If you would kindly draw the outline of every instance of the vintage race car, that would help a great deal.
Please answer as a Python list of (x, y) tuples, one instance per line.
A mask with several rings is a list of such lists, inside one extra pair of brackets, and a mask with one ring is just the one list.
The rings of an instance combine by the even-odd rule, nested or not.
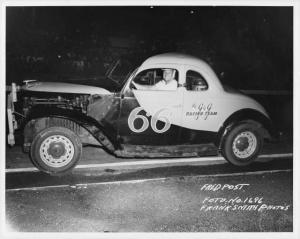
[[(227, 161), (238, 166), (246, 166), (256, 159), (262, 148), (264, 139), (272, 137), (272, 128), (270, 119), (264, 108), (256, 101), (238, 92), (223, 86), (210, 66), (200, 59), (186, 55), (170, 53), (150, 57), (140, 66), (127, 76), (121, 87), (110, 90), (99, 87), (67, 83), (33, 81), (21, 86), (12, 85), (8, 100), (8, 120), (9, 130), (8, 141), (9, 145), (14, 145), (14, 132), (15, 128), (21, 128), (24, 136), (24, 151), (29, 152), (34, 165), (42, 171), (52, 174), (58, 174), (69, 172), (80, 160), (82, 152), (82, 145), (91, 144), (100, 145), (108, 152), (120, 157), (185, 157), (222, 154)], [(175, 89), (158, 89), (152, 86), (163, 80), (165, 69), (172, 69), (177, 86)], [(22, 106), (17, 109), (17, 94)], [(144, 85), (143, 89), (138, 89), (135, 85)], [(16, 119), (21, 115), (21, 121)]]

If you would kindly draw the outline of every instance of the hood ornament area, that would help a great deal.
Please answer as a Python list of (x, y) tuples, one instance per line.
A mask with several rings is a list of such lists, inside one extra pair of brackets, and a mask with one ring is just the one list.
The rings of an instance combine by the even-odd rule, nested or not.
[(34, 79), (29, 79), (31, 80), (24, 80), (23, 83), (24, 83), (26, 88), (29, 88), (35, 85), (37, 84), (31, 84), (29, 83), (36, 82), (38, 81)]

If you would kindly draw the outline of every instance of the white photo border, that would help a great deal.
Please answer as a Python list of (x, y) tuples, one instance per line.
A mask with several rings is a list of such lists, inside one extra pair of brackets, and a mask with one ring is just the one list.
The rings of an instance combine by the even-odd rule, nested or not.
[[(299, 139), (300, 132), (299, 125), (300, 120), (299, 116), (300, 112), (299, 102), (300, 86), (300, 70), (299, 47), (300, 39), (299, 35), (300, 27), (300, 0), (285, 1), (283, 0), (264, 0), (260, 1), (250, 0), (192, 0), (176, 0), (172, 1), (164, 0), (146, 0), (142, 1), (134, 0), (127, 0), (123, 1), (119, 0), (69, 0), (54, 1), (48, 0), (43, 1), (33, 0), (5, 0), (1, 2), (0, 29), (1, 33), (0, 44), (1, 44), (0, 51), (0, 78), (0, 85), (1, 93), (0, 106), (1, 112), (0, 116), (1, 126), (0, 148), (1, 158), (0, 168), (1, 172), (0, 185), (1, 194), (0, 203), (0, 209), (1, 231), (0, 238), (94, 238), (192, 238), (284, 238), (300, 238), (299, 227), (300, 223), (299, 216), (299, 198), (299, 188), (300, 176), (299, 171), (300, 163), (298, 159), (300, 147), (298, 146), (300, 142)], [(294, 46), (294, 65), (293, 69), (294, 83), (293, 93), (294, 98), (293, 111), (294, 134), (293, 147), (294, 168), (293, 173), (293, 224), (294, 231), (290, 233), (197, 233), (111, 233), (107, 234), (103, 233), (23, 233), (11, 232), (9, 226), (5, 221), (5, 147), (6, 143), (5, 126), (6, 107), (5, 90), (6, 75), (5, 68), (6, 57), (5, 41), (6, 37), (5, 33), (6, 25), (6, 7), (11, 6), (118, 6), (123, 6), (211, 6), (292, 6), (294, 10), (293, 12), (294, 22), (293, 42)]]

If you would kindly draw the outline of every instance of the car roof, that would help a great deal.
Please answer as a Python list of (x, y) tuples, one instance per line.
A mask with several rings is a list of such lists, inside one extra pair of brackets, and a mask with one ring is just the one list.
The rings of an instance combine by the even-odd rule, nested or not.
[(143, 62), (142, 66), (148, 65), (163, 64), (181, 64), (188, 65), (199, 66), (206, 69), (210, 71), (212, 69), (211, 68), (207, 63), (200, 59), (196, 57), (190, 55), (178, 53), (163, 53), (165, 54), (161, 54), (153, 56), (149, 58)]
[(193, 66), (201, 69), (201, 73), (206, 72), (206, 75), (210, 76), (208, 77), (212, 79), (213, 79), (210, 83), (211, 87), (213, 85), (219, 90), (223, 90), (223, 88), (217, 76), (211, 67), (204, 61), (196, 57), (190, 55), (178, 53), (165, 53), (163, 54), (155, 55), (151, 57), (144, 61), (142, 65), (140, 67), (139, 71), (149, 68), (155, 68), (156, 66), (160, 67), (167, 64), (182, 65)]

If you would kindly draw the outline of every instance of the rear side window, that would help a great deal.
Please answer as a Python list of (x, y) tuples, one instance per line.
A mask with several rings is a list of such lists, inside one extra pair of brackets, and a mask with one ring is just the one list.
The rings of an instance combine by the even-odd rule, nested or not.
[(192, 70), (188, 70), (186, 74), (186, 89), (189, 91), (203, 91), (208, 89), (208, 85), (206, 81), (202, 75), (198, 72)]

